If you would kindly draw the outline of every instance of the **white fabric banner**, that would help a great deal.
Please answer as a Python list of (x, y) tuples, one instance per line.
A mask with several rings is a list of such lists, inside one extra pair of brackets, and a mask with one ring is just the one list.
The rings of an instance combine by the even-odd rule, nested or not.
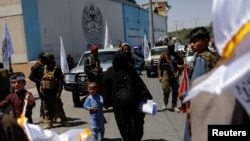
[(64, 48), (63, 40), (61, 36), (60, 39), (60, 43), (61, 47), (60, 52), (60, 63), (63, 74), (68, 73), (69, 73), (69, 68), (66, 56)]
[(144, 60), (150, 60), (151, 58), (151, 51), (149, 47), (147, 37), (145, 33), (144, 35), (144, 39), (143, 48), (144, 56)]
[(8, 29), (6, 20), (4, 20), (3, 32), (2, 45), (2, 60), (4, 68), (7, 68), (8, 67), (10, 62), (9, 61), (10, 58), (13, 53), (14, 53), (13, 46), (9, 31)]
[[(231, 44), (235, 49), (237, 45), (237, 48), (242, 47), (241, 49), (233, 50), (234, 51), (234, 55), (241, 56), (245, 51), (249, 51), (249, 47), (247, 47), (244, 45), (237, 44), (237, 33), (239, 36), (239, 31), (248, 23), (250, 22), (250, 7), (249, 9), (250, 1), (248, 0), (237, 0), (237, 2), (233, 0), (213, 0), (212, 7), (212, 20), (214, 37), (217, 50), (220, 55), (221, 56), (225, 56), (225, 53), (226, 47), (230, 42), (231, 40)], [(249, 34), (249, 28), (245, 30), (245, 34)], [(249, 39), (248, 41), (248, 46), (249, 44)]]
[(89, 128), (77, 129), (70, 129), (67, 131), (59, 135), (54, 131), (50, 129), (42, 129), (39, 125), (31, 124), (27, 122), (27, 118), (26, 117), (23, 125), (24, 126), (22, 126), (24, 130), (30, 141), (84, 141), (88, 140), (91, 134), (92, 134)]
[(235, 82), (235, 85), (232, 86), (231, 89), (233, 93), (240, 102), (245, 109), (249, 116), (250, 116), (250, 82), (249, 84), (250, 80), (250, 76), (249, 73), (244, 76), (243, 77), (239, 82)]
[(108, 24), (108, 22), (106, 20), (105, 34), (104, 48), (105, 49), (109, 48), (113, 48), (112, 44), (111, 43), (109, 31)]

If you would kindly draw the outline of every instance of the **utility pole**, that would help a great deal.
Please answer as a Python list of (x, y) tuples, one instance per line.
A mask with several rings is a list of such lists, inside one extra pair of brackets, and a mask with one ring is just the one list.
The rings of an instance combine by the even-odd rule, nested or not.
[(195, 17), (195, 27), (199, 26), (198, 25), (198, 21), (199, 17)]
[(154, 31), (153, 30), (154, 26), (153, 15), (152, 4), (152, 0), (149, 0), (149, 23), (150, 29), (149, 27), (150, 31), (150, 46), (151, 44), (150, 48), (153, 48), (154, 46)]
[(182, 21), (180, 24), (181, 29), (183, 29), (183, 27), (184, 23)]
[(166, 35), (168, 35), (168, 12), (171, 8), (171, 4), (170, 6), (167, 2), (166, 9), (166, 18), (165, 16), (166, 24)]
[(175, 23), (175, 27), (176, 37), (178, 36), (177, 29), (177, 25), (178, 21), (176, 19)]

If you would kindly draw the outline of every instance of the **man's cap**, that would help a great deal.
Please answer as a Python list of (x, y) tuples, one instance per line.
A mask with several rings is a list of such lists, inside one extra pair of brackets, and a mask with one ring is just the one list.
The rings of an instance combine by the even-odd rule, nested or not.
[(123, 43), (122, 46), (129, 46), (129, 47), (131, 46), (127, 43)]
[(90, 50), (91, 52), (96, 51), (98, 50), (98, 46), (94, 45), (92, 46), (91, 46)]
[(52, 53), (48, 52), (44, 52), (43, 55), (43, 57), (52, 57), (54, 55)]
[(44, 52), (42, 52), (38, 54), (38, 58), (40, 58), (44, 57)]
[(25, 82), (25, 74), (22, 72), (16, 72), (11, 75), (11, 80), (19, 80), (17, 81), (21, 80), (24, 80)]
[(138, 47), (136, 46), (132, 49), (138, 49)]

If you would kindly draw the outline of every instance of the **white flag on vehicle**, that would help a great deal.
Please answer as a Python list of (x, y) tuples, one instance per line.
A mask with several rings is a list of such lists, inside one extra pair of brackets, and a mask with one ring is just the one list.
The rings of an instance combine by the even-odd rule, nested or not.
[(108, 24), (107, 20), (106, 22), (105, 31), (105, 35), (104, 48), (105, 49), (109, 48), (113, 48), (112, 44), (111, 43), (109, 31)]
[(3, 32), (2, 45), (2, 60), (4, 68), (7, 68), (10, 64), (9, 59), (11, 59), (11, 55), (14, 53), (13, 46), (9, 31), (8, 29), (6, 20), (4, 20)]
[(147, 38), (146, 33), (144, 35), (143, 48), (143, 50), (144, 54), (143, 52), (144, 56), (144, 60), (150, 60), (151, 58), (151, 50), (150, 50)]
[(63, 40), (61, 36), (60, 39), (60, 43), (61, 47), (60, 54), (60, 63), (63, 74), (68, 73), (69, 73), (69, 68), (66, 56), (64, 48)]

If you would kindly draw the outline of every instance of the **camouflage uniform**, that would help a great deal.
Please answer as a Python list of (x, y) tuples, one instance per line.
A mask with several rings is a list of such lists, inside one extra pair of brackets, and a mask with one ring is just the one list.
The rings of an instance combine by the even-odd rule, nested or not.
[[(160, 77), (162, 78), (161, 83), (162, 81), (162, 87), (164, 99), (164, 103), (163, 108), (164, 109), (167, 107), (168, 103), (169, 95), (171, 91), (170, 88), (172, 89), (172, 109), (176, 108), (177, 104), (178, 92), (179, 83), (178, 85), (178, 77), (174, 76), (174, 74), (171, 70), (169, 63), (167, 63), (167, 60), (163, 57), (165, 52), (160, 55), (160, 57), (158, 67), (158, 77)], [(175, 60), (171, 57), (172, 58), (171, 61), (175, 70), (177, 70), (177, 64), (173, 63), (174, 61)]]
[(36, 85), (36, 86), (40, 100), (41, 100), (40, 109), (40, 121), (42, 124), (44, 117), (44, 98), (41, 92), (40, 91), (41, 79), (43, 75), (43, 67), (44, 65), (42, 63), (41, 58), (39, 61), (38, 59), (36, 63), (33, 67), (32, 65), (30, 76), (29, 74), (29, 79), (37, 84)]
[(61, 123), (65, 126), (69, 126), (69, 124), (63, 108), (63, 104), (59, 95), (57, 94), (61, 94), (63, 87), (63, 76), (61, 68), (57, 67), (55, 67), (56, 65), (54, 60), (54, 56), (52, 54), (51, 56), (49, 55), (51, 58), (49, 62), (46, 62), (47, 67), (48, 71), (52, 71), (55, 69), (54, 75), (54, 79), (58, 80), (55, 82), (57, 83), (54, 88), (50, 89), (43, 89), (43, 83), (41, 83), (41, 92), (43, 93), (44, 97), (44, 108), (45, 120), (46, 126), (45, 124), (44, 128), (52, 128), (53, 126), (53, 118), (56, 116), (61, 119)]
[(86, 60), (84, 67), (84, 71), (85, 71), (88, 78), (88, 82), (96, 82), (98, 85), (98, 91), (101, 95), (102, 93), (102, 87), (103, 79), (102, 68), (101, 68), (99, 59), (94, 57), (95, 56), (90, 55)]
[[(195, 57), (195, 58), (200, 57), (204, 59), (206, 71), (208, 72), (214, 68), (216, 64), (219, 59), (219, 56), (217, 54), (213, 53), (210, 51), (207, 50), (201, 53), (196, 54)], [(193, 70), (193, 69), (192, 67), (189, 71), (191, 77)]]
[(204, 60), (206, 65), (206, 70), (209, 71), (214, 68), (219, 58), (219, 56), (209, 51), (205, 51), (201, 53), (196, 55), (200, 55)]

